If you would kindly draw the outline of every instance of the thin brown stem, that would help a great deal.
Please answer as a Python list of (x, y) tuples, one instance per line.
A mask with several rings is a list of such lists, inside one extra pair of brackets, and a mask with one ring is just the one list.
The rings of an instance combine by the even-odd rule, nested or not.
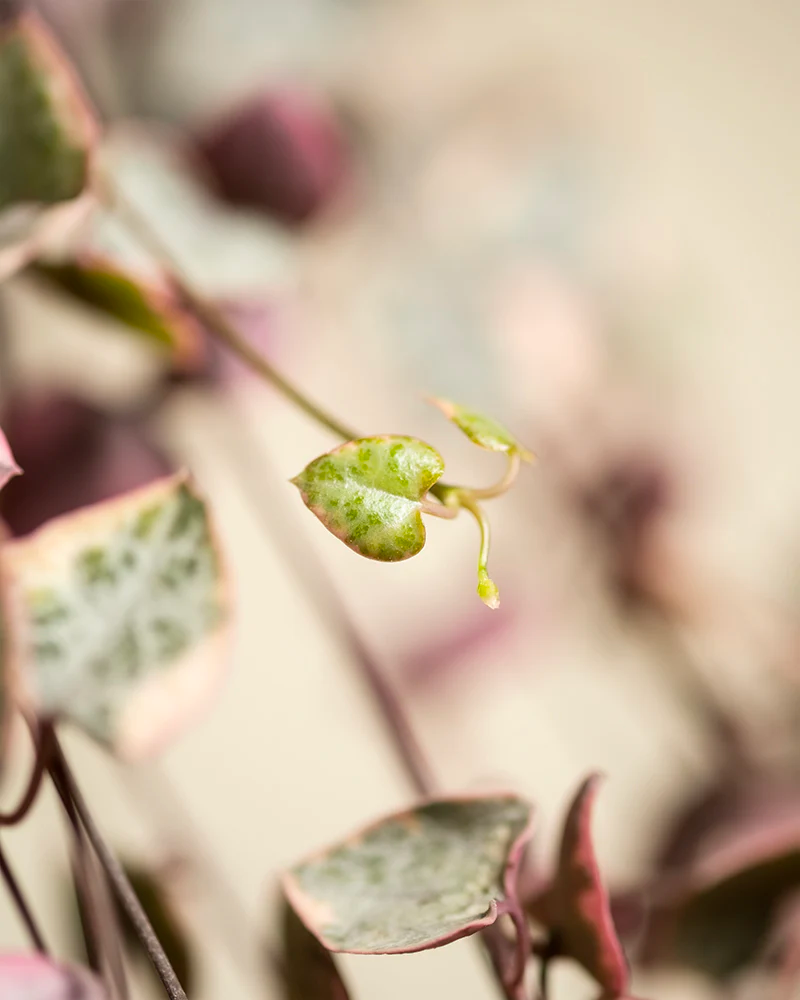
[(72, 803), (81, 825), (85, 831), (118, 901), (128, 916), (135, 932), (155, 969), (170, 1000), (187, 1000), (186, 995), (169, 960), (122, 867), (101, 835), (56, 738), (54, 745), (58, 771), (66, 792)]
[(39, 728), (38, 735), (34, 735), (35, 747), (35, 755), (34, 766), (26, 788), (17, 806), (7, 813), (0, 813), (0, 826), (13, 826), (20, 822), (28, 813), (36, 801), (45, 774), (48, 766), (52, 749), (51, 735), (52, 731), (48, 724)]
[(0, 848), (0, 873), (7, 887), (34, 947), (41, 954), (48, 956), (49, 952), (40, 929), (30, 908), (16, 876), (1, 845)]
[(55, 752), (55, 738), (53, 744), (53, 760), (48, 768), (72, 833), (72, 866), (75, 889), (80, 905), (81, 922), (90, 965), (103, 979), (109, 997), (125, 1000), (128, 995), (127, 982), (121, 948), (121, 939), (115, 913), (112, 907), (105, 878), (94, 857), (76, 809), (59, 759)]

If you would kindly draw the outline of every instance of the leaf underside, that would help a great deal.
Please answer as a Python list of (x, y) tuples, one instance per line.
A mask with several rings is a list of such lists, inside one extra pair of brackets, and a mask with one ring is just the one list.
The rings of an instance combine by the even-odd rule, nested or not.
[(548, 906), (561, 952), (581, 964), (600, 985), (608, 997), (621, 997), (627, 992), (629, 973), (626, 959), (614, 926), (608, 894), (602, 882), (592, 840), (591, 825), (592, 812), (600, 780), (599, 775), (591, 775), (580, 787), (568, 811), (563, 831), (557, 872), (549, 895)]
[(207, 699), (222, 669), (226, 644), (228, 609), (224, 576), (206, 505), (185, 476), (164, 479), (132, 493), (55, 519), (31, 535), (7, 544), (4, 556), (13, 597), (14, 627), (21, 637), (18, 668), (23, 695), (41, 716), (68, 719), (124, 757), (138, 757), (162, 743), (176, 725)]
[(90, 255), (65, 263), (39, 265), (35, 271), (72, 297), (141, 333), (157, 345), (171, 349), (181, 359), (189, 361), (202, 352), (202, 330), (189, 314), (180, 308), (175, 297), (165, 288), (157, 287), (154, 281), (145, 281), (100, 256)]
[(306, 927), (285, 898), (282, 902), (283, 914), (283, 978), (287, 1000), (349, 1000), (349, 994), (332, 955)]
[(437, 947), (480, 930), (496, 920), (498, 902), (506, 898), (510, 878), (529, 835), (531, 811), (529, 804), (511, 795), (432, 802), (385, 819), (335, 847), (295, 866), (283, 880), (288, 897), (304, 923), (330, 951), (370, 954), (412, 952)]
[(362, 556), (382, 561), (400, 561), (417, 554), (425, 543), (425, 529), (421, 515), (421, 501), (445, 470), (443, 460), (436, 450), (418, 439), (400, 436), (381, 436), (352, 441), (313, 461), (292, 481), (298, 488), (306, 505), (330, 531)]

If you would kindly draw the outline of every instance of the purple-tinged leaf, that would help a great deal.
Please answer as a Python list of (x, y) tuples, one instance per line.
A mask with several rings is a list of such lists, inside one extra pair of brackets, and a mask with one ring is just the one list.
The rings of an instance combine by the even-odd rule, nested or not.
[(198, 140), (198, 146), (221, 197), (234, 204), (266, 212), (287, 223), (300, 223), (317, 214), (341, 189), (347, 174), (347, 150), (342, 128), (333, 110), (320, 98), (297, 91), (271, 91), (258, 94), (213, 124)]
[(382, 436), (351, 441), (314, 460), (292, 481), (300, 491), (304, 502), (326, 527), (352, 549), (365, 557), (388, 562), (404, 560), (418, 553), (424, 545), (426, 534), (421, 515), (424, 497), (444, 472), (444, 462), (436, 450), (418, 439), (400, 436)]
[(19, 475), (21, 471), (12, 454), (11, 449), (5, 436), (0, 429), (0, 489), (2, 489), (12, 477)]
[(532, 915), (550, 930), (552, 942), (560, 954), (571, 958), (585, 968), (601, 986), (609, 998), (623, 997), (627, 989), (629, 975), (627, 962), (613, 922), (608, 894), (602, 882), (592, 840), (591, 825), (593, 807), (600, 780), (600, 775), (591, 775), (580, 787), (568, 811), (564, 824), (556, 872), (550, 887), (529, 905)]
[(25, 475), (12, 481), (0, 497), (0, 514), (15, 536), (28, 534), (52, 518), (130, 491), (175, 471), (173, 465), (150, 438), (146, 429), (99, 410), (74, 397), (51, 393), (31, 393), (11, 399), (4, 418), (12, 448), (25, 467)]
[(505, 901), (513, 894), (521, 854), (531, 834), (531, 805), (515, 796), (504, 795), (431, 801), (379, 821), (332, 848), (309, 857), (284, 876), (284, 891), (302, 921), (329, 951), (364, 954), (408, 953), (438, 947), (472, 934), (494, 923)]
[(306, 927), (289, 903), (284, 899), (281, 904), (283, 909), (283, 947), (281, 972), (285, 990), (286, 1000), (349, 1000), (349, 994), (336, 963), (331, 954)]
[(204, 333), (200, 324), (189, 312), (181, 307), (176, 296), (165, 281), (154, 278), (145, 279), (102, 256), (88, 252), (65, 262), (40, 264), (35, 271), (75, 299), (136, 331), (158, 346), (169, 351), (178, 367), (192, 369), (198, 367), (205, 353)]
[(800, 889), (800, 822), (795, 814), (737, 835), (706, 853), (685, 871), (662, 885), (655, 904), (644, 955), (645, 962), (687, 965), (700, 970), (715, 978), (726, 980), (757, 958), (761, 954), (784, 904)]
[(85, 217), (91, 202), (85, 197), (93, 152), (97, 137), (97, 125), (83, 92), (67, 60), (38, 16), (26, 11), (0, 24), (0, 225), (0, 277), (5, 277), (35, 257), (53, 240), (59, 238)]
[(504, 426), (492, 418), (445, 399), (433, 398), (430, 401), (475, 444), (484, 449), (518, 455), (523, 461), (531, 461), (533, 456)]
[(107, 995), (99, 982), (88, 970), (78, 966), (55, 962), (42, 956), (33, 954), (0, 954), (0, 996), (5, 1000), (107, 1000)]
[(44, 718), (66, 718), (123, 758), (136, 759), (161, 746), (209, 701), (225, 670), (229, 640), (229, 605), (226, 580), (208, 508), (186, 476), (173, 476), (126, 495), (58, 518), (29, 536), (7, 544), (4, 549), (14, 612), (12, 624), (21, 636), (17, 667), (21, 701)]

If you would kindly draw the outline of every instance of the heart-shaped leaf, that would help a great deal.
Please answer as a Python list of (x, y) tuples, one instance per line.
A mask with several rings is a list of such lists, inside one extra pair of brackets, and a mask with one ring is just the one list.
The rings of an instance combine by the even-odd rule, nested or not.
[(284, 878), (284, 889), (297, 914), (328, 950), (364, 954), (407, 953), (438, 947), (492, 925), (498, 916), (498, 906), (513, 893), (519, 858), (530, 835), (531, 806), (511, 794), (490, 797), (440, 800), (389, 816), (339, 844), (296, 865)]
[(418, 439), (400, 436), (381, 436), (352, 441), (314, 460), (292, 481), (298, 488), (306, 505), (330, 531), (362, 556), (382, 561), (400, 561), (417, 554), (423, 547), (426, 535), (421, 515), (424, 497), (444, 472), (444, 462), (436, 450)]
[(143, 334), (156, 345), (170, 350), (177, 365), (182, 368), (196, 366), (204, 353), (204, 333), (200, 324), (185, 310), (180, 307), (176, 297), (165, 282), (137, 277), (133, 272), (127, 272), (115, 263), (99, 255), (86, 253), (69, 262), (41, 264), (36, 268), (36, 272), (79, 301), (103, 313)]
[(283, 899), (283, 949), (282, 974), (287, 1000), (349, 1000), (349, 994), (332, 955), (305, 926), (287, 901)]
[(66, 717), (124, 758), (135, 758), (152, 750), (209, 699), (223, 671), (228, 643), (228, 603), (225, 579), (207, 507), (185, 475), (166, 478), (127, 495), (55, 519), (31, 535), (6, 545), (4, 558), (9, 574), (14, 620), (22, 638), (18, 666), (22, 696), (42, 717)]
[(50, 237), (81, 219), (88, 204), (78, 206), (87, 184), (92, 153), (98, 129), (84, 95), (68, 61), (38, 17), (24, 12), (0, 24), (0, 214), (0, 276), (4, 276), (35, 256)]
[(6, 437), (0, 429), (0, 489), (14, 476), (20, 474), (20, 470), (15, 461)]
[(55, 962), (40, 955), (27, 954), (0, 955), (0, 996), (5, 1000), (106, 1000), (106, 994), (100, 983), (88, 970), (78, 966)]
[(493, 451), (515, 454), (525, 461), (532, 461), (533, 455), (504, 426), (492, 418), (478, 412), (466, 408), (446, 399), (433, 398), (429, 400), (474, 443), (482, 448)]
[(609, 998), (622, 997), (627, 991), (629, 975), (626, 959), (613, 923), (608, 894), (602, 882), (592, 841), (591, 826), (592, 811), (600, 779), (600, 775), (591, 775), (580, 787), (567, 813), (563, 830), (556, 873), (550, 887), (529, 905), (532, 915), (550, 930), (552, 944), (557, 953), (571, 958), (585, 968), (596, 980)]

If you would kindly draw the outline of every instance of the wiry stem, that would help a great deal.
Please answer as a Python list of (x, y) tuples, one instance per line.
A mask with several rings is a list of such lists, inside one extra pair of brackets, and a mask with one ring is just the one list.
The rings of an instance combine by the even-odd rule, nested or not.
[[(27, 814), (35, 802), (48, 766), (52, 748), (51, 739), (51, 730), (49, 726), (42, 726), (34, 737), (35, 745), (35, 757), (34, 766), (26, 788), (17, 806), (7, 813), (0, 813), (0, 826), (13, 826), (20, 822)], [(32, 728), (31, 732), (35, 734), (36, 730)]]
[(5, 882), (34, 947), (38, 952), (45, 955), (49, 954), (41, 932), (30, 908), (14, 872), (1, 846), (0, 849), (0, 874)]
[(58, 770), (66, 792), (71, 800), (78, 817), (119, 902), (130, 920), (135, 932), (155, 969), (170, 1000), (187, 1000), (186, 994), (131, 885), (121, 865), (108, 846), (96, 825), (57, 740), (55, 739), (55, 752)]

